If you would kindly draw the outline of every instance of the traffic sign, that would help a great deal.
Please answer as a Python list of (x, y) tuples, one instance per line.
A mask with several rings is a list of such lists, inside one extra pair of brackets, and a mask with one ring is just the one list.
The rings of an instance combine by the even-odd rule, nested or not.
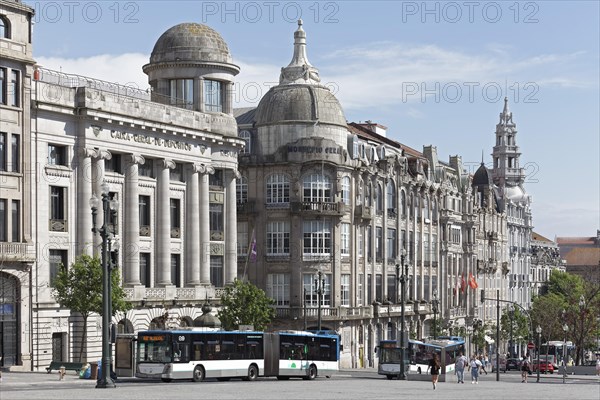
[(527, 348), (530, 349), (530, 350), (535, 348), (535, 344), (533, 342), (529, 342), (527, 345)]

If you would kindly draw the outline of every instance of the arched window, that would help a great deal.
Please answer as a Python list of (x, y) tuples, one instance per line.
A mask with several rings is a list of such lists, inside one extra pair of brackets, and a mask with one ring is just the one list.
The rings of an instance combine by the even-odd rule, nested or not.
[(420, 210), (420, 199), (419, 195), (415, 195), (414, 198), (413, 207), (414, 217), (417, 218), (421, 217)]
[(123, 318), (118, 322), (117, 327), (117, 333), (122, 334), (129, 334), (134, 333), (134, 328), (132, 322), (125, 318)]
[(9, 21), (4, 15), (0, 15), (0, 38), (4, 38), (9, 39), (11, 38), (10, 26), (10, 22)]
[(245, 140), (246, 142), (245, 146), (240, 152), (240, 154), (250, 154), (251, 152), (251, 132), (247, 130), (242, 130), (239, 134), (240, 138)]
[(246, 203), (248, 200), (248, 179), (243, 176), (238, 179), (236, 179), (236, 189), (237, 203)]
[(433, 221), (437, 221), (438, 219), (438, 204), (437, 200), (433, 200), (432, 205), (432, 219)]
[(332, 195), (331, 190), (332, 186), (329, 177), (321, 174), (316, 173), (304, 177), (303, 183), (303, 201), (308, 202), (332, 202)]
[(397, 208), (396, 201), (396, 190), (395, 185), (392, 179), (390, 179), (387, 184), (387, 188), (386, 189), (388, 213), (393, 213), (394, 215), (397, 213), (396, 206)]
[(164, 330), (165, 328), (165, 326), (164, 319), (160, 317), (156, 317), (158, 318), (154, 318), (150, 323), (148, 330)]
[(289, 180), (287, 176), (283, 174), (273, 174), (268, 177), (266, 187), (266, 204), (289, 204), (289, 193), (290, 185)]
[(371, 189), (371, 185), (370, 183), (366, 185), (365, 200), (365, 206), (370, 207), (372, 203)]
[(383, 196), (381, 184), (377, 183), (376, 190), (376, 199), (375, 197), (376, 205), (376, 212), (378, 215), (383, 213)]
[(342, 203), (349, 205), (350, 203), (350, 178), (346, 176), (342, 178), (341, 183), (341, 199)]
[(430, 218), (429, 201), (429, 199), (427, 195), (425, 195), (423, 199), (423, 211), (422, 216), (423, 214), (423, 218), (428, 219)]

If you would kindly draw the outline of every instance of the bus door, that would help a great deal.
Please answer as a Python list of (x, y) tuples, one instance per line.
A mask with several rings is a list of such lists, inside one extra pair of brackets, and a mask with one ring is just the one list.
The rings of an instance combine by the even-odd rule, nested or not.
[(275, 333), (264, 333), (264, 340), (263, 344), (264, 354), (264, 376), (279, 376), (280, 342), (280, 338), (279, 334)]

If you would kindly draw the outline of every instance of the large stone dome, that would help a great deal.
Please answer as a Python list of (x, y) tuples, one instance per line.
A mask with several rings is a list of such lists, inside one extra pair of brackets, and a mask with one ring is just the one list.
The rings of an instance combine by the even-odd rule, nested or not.
[(261, 100), (257, 108), (255, 118), (256, 126), (291, 123), (313, 123), (337, 125), (347, 128), (347, 122), (341, 106), (339, 102), (329, 89), (322, 86), (298, 84), (273, 86)]
[(160, 36), (155, 45), (150, 58), (150, 64), (167, 62), (179, 61), (232, 63), (232, 58), (226, 43), (218, 32), (205, 25), (197, 23), (181, 23), (169, 29)]

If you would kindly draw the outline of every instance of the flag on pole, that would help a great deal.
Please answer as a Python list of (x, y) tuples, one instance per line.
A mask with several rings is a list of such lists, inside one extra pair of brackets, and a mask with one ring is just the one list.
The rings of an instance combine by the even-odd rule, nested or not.
[(461, 282), (460, 286), (461, 292), (463, 292), (464, 294), (466, 284), (465, 282), (465, 278), (464, 274), (462, 275), (461, 276)]
[(469, 286), (473, 289), (477, 289), (478, 287), (478, 285), (473, 274), (471, 273), (469, 273)]
[(250, 261), (255, 262), (256, 262), (257, 257), (256, 242), (255, 231), (253, 230), (251, 242), (249, 252), (249, 257)]

